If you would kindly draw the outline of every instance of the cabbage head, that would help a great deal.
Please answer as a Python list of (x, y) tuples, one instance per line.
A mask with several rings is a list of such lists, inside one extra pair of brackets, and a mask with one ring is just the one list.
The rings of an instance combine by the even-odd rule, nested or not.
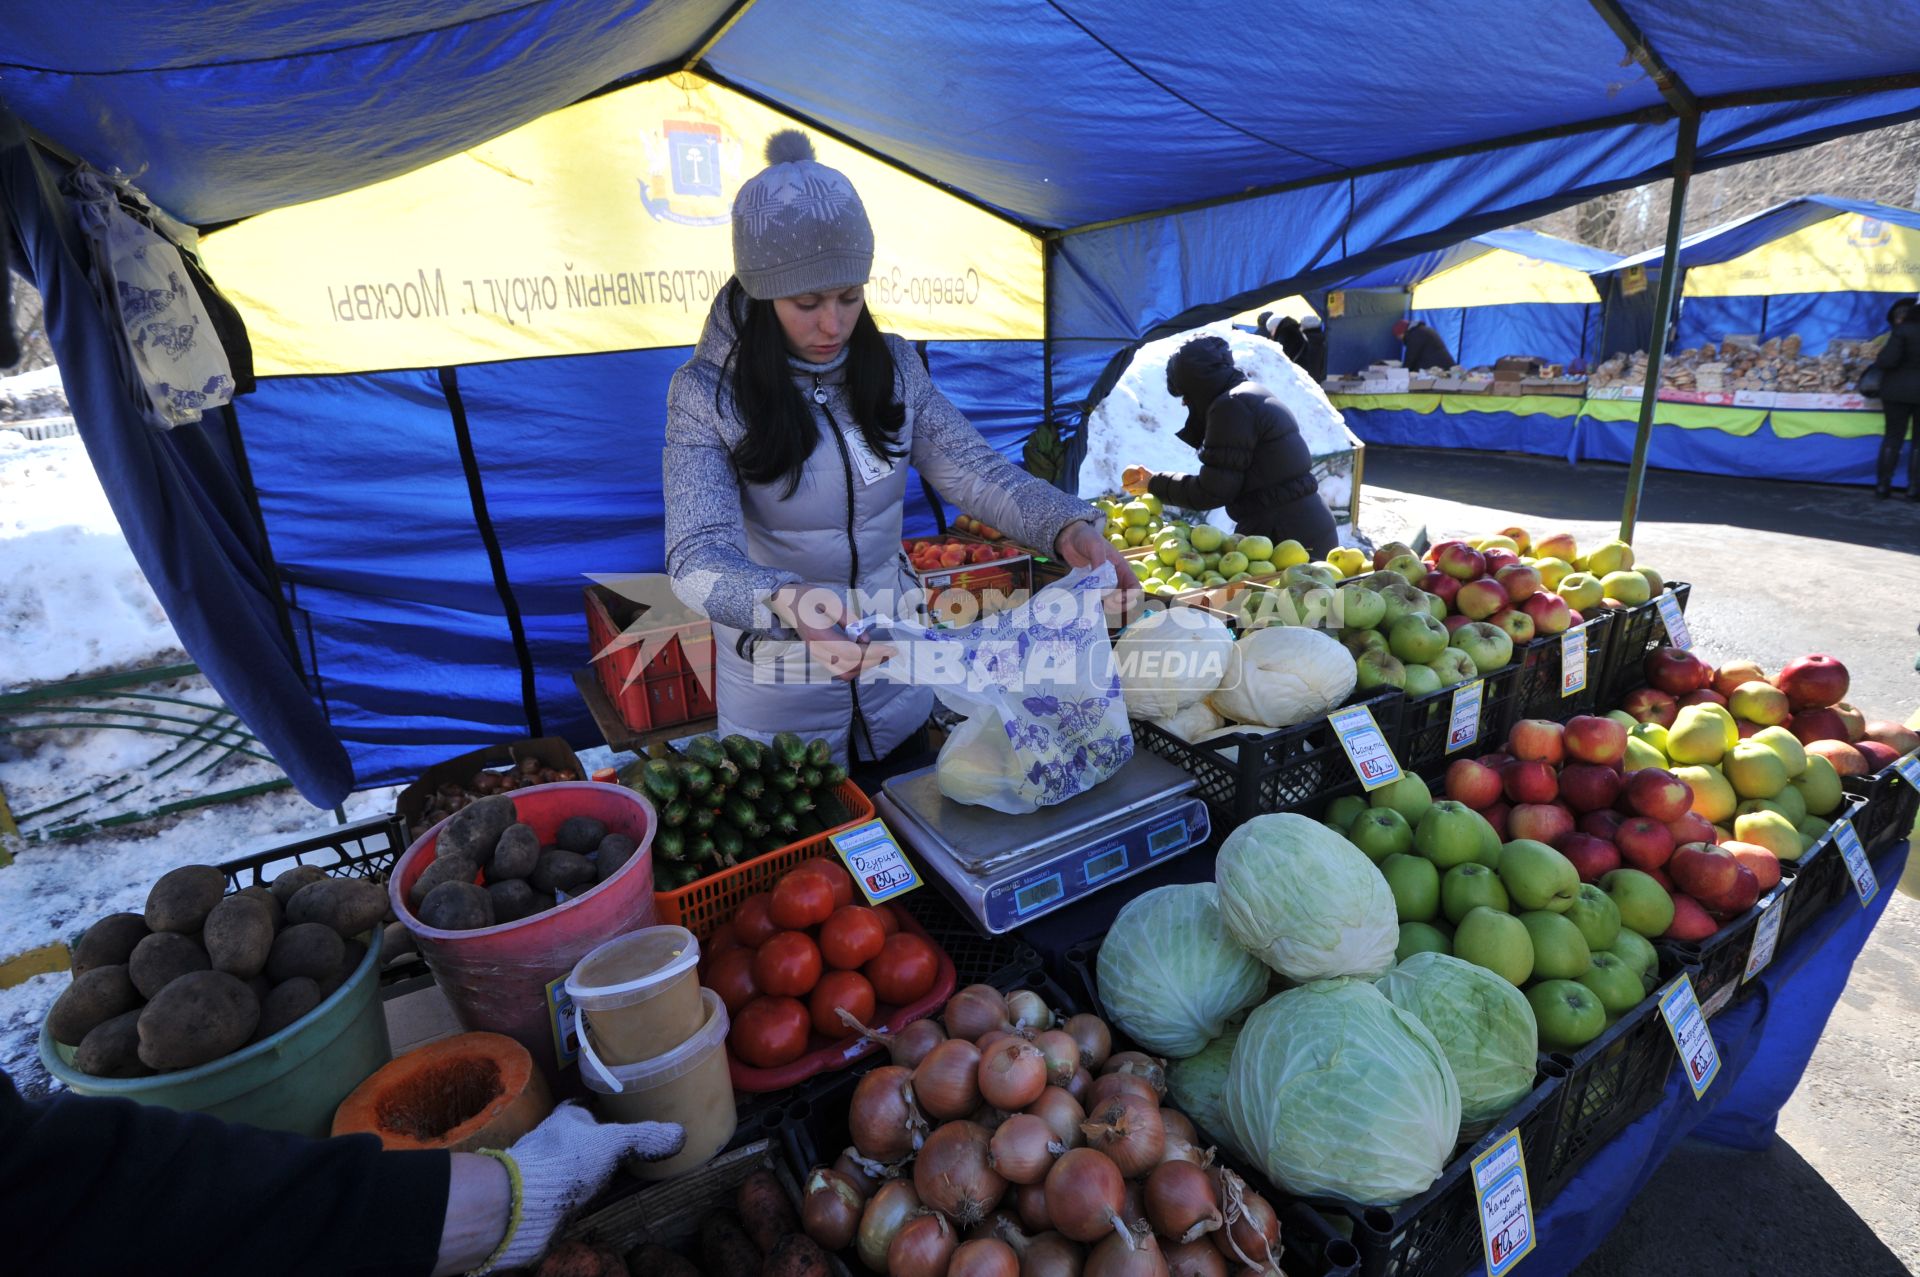
[(1124, 628), (1114, 640), (1113, 649), (1122, 692), (1130, 717), (1157, 720), (1173, 717), (1218, 689), (1225, 675), (1236, 641), (1222, 620), (1200, 609), (1179, 607), (1153, 612)]
[(1220, 912), (1229, 934), (1273, 969), (1299, 983), (1345, 976), (1375, 979), (1393, 967), (1399, 940), (1396, 906), (1383, 876), (1366, 855), (1340, 834), (1303, 815), (1280, 814), (1254, 817), (1232, 832), (1224, 841), (1215, 863)]
[(1276, 1184), (1294, 1195), (1330, 1195), (1369, 1205), (1395, 1205), (1426, 1190), (1444, 1169), (1460, 1126), (1460, 1094), (1446, 1057), (1435, 1038), (1417, 1019), (1397, 1007), (1369, 981), (1349, 979), (1319, 981), (1279, 995), (1251, 1013), (1233, 1050), (1224, 1097), (1227, 1120), (1236, 1141)]
[(1235, 1024), (1196, 1054), (1185, 1059), (1172, 1061), (1167, 1068), (1168, 1097), (1173, 1106), (1189, 1117), (1205, 1142), (1221, 1146), (1242, 1160), (1249, 1160), (1245, 1152), (1237, 1147), (1224, 1112), (1224, 1088), (1233, 1050), (1242, 1030)]
[(1176, 1058), (1194, 1055), (1222, 1033), (1229, 1020), (1264, 999), (1269, 974), (1263, 964), (1229, 937), (1222, 923), (1213, 882), (1162, 886), (1138, 896), (1122, 908), (1100, 946), (1096, 976), (1100, 999), (1114, 1025), (1150, 1053)]
[(1513, 984), (1483, 968), (1448, 955), (1425, 952), (1410, 956), (1378, 981), (1376, 987), (1396, 1006), (1417, 1018), (1435, 1037), (1446, 1056), (1460, 1090), (1463, 1138), (1475, 1138), (1531, 1089), (1535, 1076), (1539, 1034), (1532, 1006)]
[(1210, 705), (1228, 720), (1277, 729), (1319, 717), (1341, 704), (1354, 691), (1358, 671), (1351, 651), (1324, 631), (1288, 626), (1253, 630), (1236, 641), (1219, 688), (1208, 696)]

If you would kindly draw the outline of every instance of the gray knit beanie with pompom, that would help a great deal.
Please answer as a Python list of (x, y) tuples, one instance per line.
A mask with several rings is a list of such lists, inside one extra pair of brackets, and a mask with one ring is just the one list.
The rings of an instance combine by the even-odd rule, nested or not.
[(808, 137), (796, 129), (772, 134), (765, 149), (769, 166), (743, 184), (732, 205), (734, 272), (748, 296), (758, 300), (833, 292), (866, 282), (872, 273), (875, 237), (860, 198), (844, 174), (817, 161)]

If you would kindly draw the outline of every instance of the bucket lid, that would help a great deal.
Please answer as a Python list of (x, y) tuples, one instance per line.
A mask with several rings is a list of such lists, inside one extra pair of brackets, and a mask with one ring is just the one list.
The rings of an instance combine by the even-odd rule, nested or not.
[[(568, 976), (564, 987), (575, 1004), (598, 1010), (626, 1006), (649, 999), (699, 962), (700, 948), (698, 941), (688, 929), (671, 924), (637, 929), (598, 946), (582, 957)], [(584, 977), (599, 963), (623, 957), (648, 968), (642, 975), (608, 984)]]
[(715, 1051), (722, 1050), (730, 1027), (730, 1021), (723, 1001), (717, 992), (703, 987), (701, 991), (704, 1014), (703, 1026), (683, 1043), (651, 1059), (628, 1064), (610, 1064), (600, 1059), (578, 1005), (574, 1011), (581, 1064), (581, 1074), (589, 1089), (604, 1094), (620, 1094), (630, 1090), (648, 1090), (667, 1083), (699, 1066)]

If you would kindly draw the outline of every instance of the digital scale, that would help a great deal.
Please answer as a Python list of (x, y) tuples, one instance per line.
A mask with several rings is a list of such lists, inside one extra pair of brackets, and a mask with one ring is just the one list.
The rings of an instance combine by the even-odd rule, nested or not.
[(1205, 803), (1188, 796), (1196, 781), (1191, 774), (1155, 755), (1141, 752), (1101, 785), (1064, 802), (1022, 816), (955, 802), (940, 794), (934, 766), (886, 780), (874, 801), (888, 824), (962, 908), (971, 913), (988, 934), (1001, 934), (1204, 843), (1211, 832)]

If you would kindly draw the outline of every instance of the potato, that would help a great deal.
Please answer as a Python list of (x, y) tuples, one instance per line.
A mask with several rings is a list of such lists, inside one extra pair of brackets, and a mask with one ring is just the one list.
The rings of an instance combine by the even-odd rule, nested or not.
[(411, 933), (403, 923), (395, 921), (386, 924), (383, 934), (382, 951), (383, 964), (390, 965), (417, 952), (417, 946)]
[(246, 982), (249, 988), (254, 994), (257, 1000), (263, 1003), (274, 987), (272, 983), (263, 972), (251, 978)]
[(195, 1067), (226, 1055), (248, 1043), (260, 1018), (261, 1006), (245, 983), (228, 973), (209, 970), (191, 973), (171, 983), (142, 1011), (138, 1021), (139, 1058), (150, 1067), (162, 1071)]
[(333, 974), (341, 963), (346, 943), (330, 928), (318, 923), (304, 923), (289, 927), (273, 940), (266, 968), (267, 977), (276, 985), (299, 975), (319, 981)]
[(598, 845), (596, 857), (596, 877), (598, 882), (604, 882), (615, 874), (637, 852), (637, 846), (632, 839), (620, 834), (608, 834)]
[(190, 934), (201, 930), (208, 915), (226, 893), (227, 879), (224, 871), (207, 865), (187, 865), (171, 870), (156, 881), (148, 896), (145, 909), (145, 920), (149, 930)]
[(171, 932), (155, 932), (139, 943), (129, 960), (128, 973), (142, 999), (150, 1000), (172, 981), (187, 974), (211, 969), (211, 957), (196, 938)]
[(234, 893), (239, 896), (258, 900), (269, 909), (275, 933), (284, 925), (284, 906), (280, 898), (274, 895), (269, 887), (257, 884)]
[(460, 855), (478, 864), (486, 860), (506, 829), (517, 821), (517, 817), (511, 796), (496, 794), (479, 800), (461, 809), (441, 828), (435, 844), (437, 856)]
[(800, 1232), (781, 1236), (770, 1249), (760, 1271), (760, 1277), (830, 1277), (826, 1252), (814, 1241)]
[(568, 1240), (556, 1242), (545, 1255), (532, 1277), (625, 1277), (628, 1271), (618, 1252), (592, 1243)]
[(320, 985), (308, 977), (295, 977), (273, 987), (262, 1004), (259, 1022), (254, 1030), (252, 1041), (258, 1041), (291, 1025), (318, 1006), (323, 999)]
[(523, 823), (513, 824), (502, 834), (486, 864), (486, 876), (489, 883), (510, 879), (524, 879), (533, 872), (541, 856), (542, 847), (532, 827)]
[(645, 1243), (627, 1252), (625, 1260), (629, 1274), (644, 1274), (648, 1277), (702, 1277), (700, 1270), (684, 1257), (653, 1243)]
[(563, 821), (555, 837), (555, 844), (562, 849), (584, 855), (595, 850), (608, 833), (607, 826), (600, 820), (588, 817), (574, 816)]
[(86, 1034), (78, 1046), (73, 1063), (82, 1072), (93, 1076), (109, 1078), (129, 1078), (150, 1075), (153, 1070), (141, 1061), (138, 1054), (138, 1022), (141, 1010), (130, 1010), (105, 1021)]
[(534, 889), (544, 893), (564, 891), (571, 895), (595, 883), (596, 874), (594, 865), (583, 856), (566, 850), (555, 849), (544, 854), (529, 880)]
[(297, 891), (313, 882), (322, 880), (327, 876), (323, 870), (316, 866), (303, 864), (284, 871), (274, 878), (270, 890), (283, 907)]
[(483, 928), (494, 924), (491, 896), (486, 889), (474, 883), (452, 881), (436, 886), (419, 909), (421, 920), (428, 926), (442, 930), (467, 930)]
[(150, 933), (141, 914), (122, 912), (103, 917), (88, 928), (74, 948), (71, 966), (72, 973), (77, 976), (97, 967), (126, 964), (135, 946)]
[(362, 879), (328, 878), (301, 888), (286, 905), (286, 919), (289, 925), (313, 922), (328, 926), (344, 939), (364, 934), (379, 925), (388, 905), (387, 894), (378, 884)]
[(357, 940), (349, 939), (344, 943), (341, 963), (330, 976), (317, 982), (322, 998), (329, 997), (356, 972), (366, 956), (366, 946)]
[(496, 924), (516, 921), (535, 912), (536, 894), (524, 880), (510, 879), (489, 882), (486, 889), (492, 900), (493, 917)]
[(246, 980), (263, 972), (275, 935), (273, 912), (257, 897), (235, 894), (222, 900), (209, 915), (201, 939), (212, 969), (225, 971)]
[(408, 905), (417, 915), (428, 893), (440, 885), (449, 882), (471, 882), (479, 875), (479, 862), (460, 856), (440, 856), (427, 866), (408, 890)]
[(777, 1241), (789, 1234), (798, 1234), (801, 1230), (799, 1218), (778, 1180), (771, 1171), (762, 1169), (751, 1172), (737, 1188), (735, 1205), (742, 1224), (755, 1245), (770, 1259)]
[(124, 963), (94, 968), (74, 979), (49, 1010), (46, 1022), (49, 1033), (57, 1043), (77, 1047), (89, 1032), (104, 1022), (140, 1006), (141, 998)]

